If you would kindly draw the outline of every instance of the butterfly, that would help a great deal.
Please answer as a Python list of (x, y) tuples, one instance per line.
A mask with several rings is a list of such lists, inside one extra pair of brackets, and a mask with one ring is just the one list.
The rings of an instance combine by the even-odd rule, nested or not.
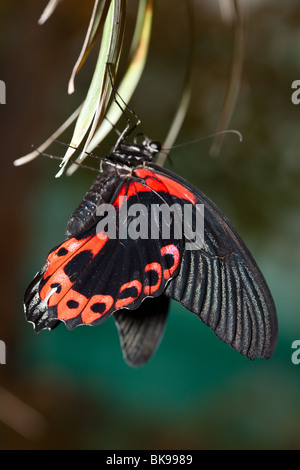
[[(33, 324), (36, 332), (45, 329), (53, 329), (63, 321), (69, 330), (81, 325), (98, 325), (112, 315), (116, 324), (125, 361), (132, 366), (140, 366), (146, 363), (157, 349), (165, 329), (171, 298), (197, 315), (219, 338), (241, 354), (250, 358), (270, 358), (275, 351), (278, 337), (278, 323), (275, 305), (266, 281), (248, 249), (229, 221), (210, 199), (180, 176), (152, 162), (161, 149), (159, 143), (144, 136), (142, 143), (121, 141), (103, 161), (105, 169), (97, 178), (68, 222), (66, 240), (50, 251), (47, 261), (26, 290), (24, 301), (26, 319)], [(166, 213), (162, 217), (162, 206)]]

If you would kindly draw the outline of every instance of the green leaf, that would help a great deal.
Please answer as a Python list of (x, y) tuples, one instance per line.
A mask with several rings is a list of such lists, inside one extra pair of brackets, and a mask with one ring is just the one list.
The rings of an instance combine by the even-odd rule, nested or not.
[(101, 19), (106, 14), (105, 9), (108, 5), (107, 1), (106, 3), (99, 0), (95, 0), (92, 15), (89, 24), (87, 33), (81, 51), (72, 71), (68, 86), (68, 93), (71, 94), (73, 93), (75, 88), (74, 83), (75, 77), (86, 59), (88, 55), (94, 44), (97, 33), (103, 26)]
[[(128, 103), (140, 79), (143, 72), (147, 56), (151, 34), (153, 11), (153, 0), (141, 0), (139, 4), (139, 10), (137, 18), (136, 30), (140, 31), (140, 37), (131, 61), (127, 70), (118, 88), (117, 92), (118, 94), (124, 102)], [(112, 102), (110, 107), (106, 114), (107, 119), (103, 120), (86, 148), (86, 152), (89, 153), (100, 143), (111, 130), (113, 124), (114, 126), (122, 115), (122, 109), (114, 102)], [(67, 169), (67, 174), (70, 175), (79, 167), (75, 162)], [(82, 153), (80, 157), (76, 161), (77, 163), (85, 158), (86, 154)], [(135, 31), (134, 36), (134, 42), (136, 40), (137, 35)]]
[(63, 172), (65, 167), (75, 150), (79, 146), (90, 129), (86, 144), (87, 146), (93, 135), (98, 122), (102, 118), (105, 113), (111, 91), (109, 87), (109, 77), (107, 73), (107, 63), (111, 64), (111, 69), (115, 76), (122, 43), (125, 18), (125, 0), (112, 0), (106, 17), (98, 59), (90, 87), (82, 108), (77, 120), (70, 146), (61, 164), (61, 168), (55, 177), (59, 177)]

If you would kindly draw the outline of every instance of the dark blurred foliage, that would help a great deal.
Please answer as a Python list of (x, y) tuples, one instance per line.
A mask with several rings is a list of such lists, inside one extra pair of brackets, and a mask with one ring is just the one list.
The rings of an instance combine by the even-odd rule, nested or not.
[[(174, 303), (162, 344), (150, 363), (141, 369), (131, 369), (123, 361), (113, 319), (96, 328), (81, 327), (69, 333), (63, 325), (52, 332), (45, 331), (36, 336), (24, 319), (22, 304), (23, 293), (34, 274), (42, 266), (49, 250), (63, 240), (66, 222), (93, 180), (94, 174), (82, 169), (72, 177), (54, 178), (58, 163), (43, 157), (23, 167), (13, 168), (13, 160), (27, 153), (51, 134), (71, 113), (84, 97), (93, 68), (93, 56), (89, 59), (76, 80), (77, 94), (67, 96), (67, 82), (82, 44), (93, 1), (64, 0), (45, 26), (38, 26), (37, 21), (46, 2), (2, 0), (0, 7), (0, 77), (7, 85), (7, 104), (0, 106), (1, 132), (1, 299), (0, 338), (7, 346), (7, 365), (0, 365), (0, 449), (267, 449), (300, 449), (300, 367), (291, 363), (292, 341), (300, 337), (299, 251), (300, 108), (291, 103), (291, 83), (300, 77), (300, 10), (298, 0), (250, 2), (242, 85), (230, 125), (241, 132), (245, 138), (241, 144), (233, 134), (226, 137), (220, 154), (216, 159), (210, 156), (211, 139), (172, 151), (172, 169), (192, 182), (213, 199), (233, 222), (252, 251), (268, 281), (278, 309), (280, 331), (278, 347), (273, 359), (250, 362), (222, 343), (197, 318)], [(156, 4), (149, 60), (131, 105), (142, 119), (141, 130), (155, 139), (164, 139), (175, 110), (182, 83), (187, 56), (187, 22), (183, 3), (166, 0)], [(216, 129), (228, 76), (233, 44), (232, 27), (222, 21), (217, 2), (195, 1), (196, 58), (191, 106), (177, 142), (184, 142), (211, 134)], [(128, 33), (133, 27), (136, 2), (130, 1), (128, 15)], [(106, 142), (113, 144), (115, 137), (113, 132)]]

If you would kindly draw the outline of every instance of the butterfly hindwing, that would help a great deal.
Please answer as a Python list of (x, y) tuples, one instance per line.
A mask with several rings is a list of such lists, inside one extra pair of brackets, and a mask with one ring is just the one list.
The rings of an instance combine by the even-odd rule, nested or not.
[(165, 329), (169, 304), (169, 299), (164, 294), (159, 297), (145, 299), (137, 310), (130, 311), (125, 309), (115, 312), (114, 319), (117, 326), (124, 358), (131, 366), (140, 366), (149, 360), (158, 347)]

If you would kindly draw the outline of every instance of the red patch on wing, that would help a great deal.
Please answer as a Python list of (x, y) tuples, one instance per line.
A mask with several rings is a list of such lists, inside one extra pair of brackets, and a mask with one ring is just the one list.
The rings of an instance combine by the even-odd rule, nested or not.
[[(87, 299), (71, 289), (75, 281), (71, 280), (65, 272), (64, 269), (70, 260), (75, 256), (84, 251), (89, 251), (93, 258), (99, 253), (108, 240), (108, 236), (98, 237), (99, 234), (95, 236), (91, 236), (81, 240), (74, 238), (69, 239), (49, 254), (48, 259), (48, 267), (43, 277), (47, 280), (40, 292), (40, 299), (45, 300), (48, 295), (47, 306), (58, 306), (58, 318), (63, 319), (75, 318), (87, 303)], [(76, 308), (68, 308), (68, 300), (81, 304)], [(70, 290), (73, 294), (67, 295)], [(52, 289), (53, 293), (49, 296)], [(73, 302), (69, 305), (75, 305)], [(68, 316), (70, 318), (62, 318)]]
[[(87, 302), (87, 298), (71, 288), (60, 300), (57, 305), (57, 317), (58, 319), (66, 321), (70, 319), (76, 318), (81, 312)], [(50, 301), (52, 297), (51, 295)]]
[(166, 246), (161, 249), (161, 252), (162, 256), (168, 255), (172, 255), (173, 259), (173, 265), (169, 268), (164, 270), (164, 279), (169, 279), (177, 268), (179, 264), (180, 260), (180, 254), (178, 249), (175, 245), (171, 244)]
[(141, 282), (137, 280), (134, 280), (129, 282), (122, 285), (120, 289), (120, 293), (122, 293), (125, 289), (133, 287), (135, 287), (137, 291), (137, 293), (136, 297), (132, 297), (132, 296), (117, 300), (115, 304), (116, 309), (120, 309), (128, 305), (138, 298), (142, 290), (142, 286)]
[[(83, 311), (81, 315), (83, 323), (90, 324), (104, 315), (110, 310), (114, 302), (113, 298), (109, 295), (93, 295), (86, 306)], [(104, 309), (102, 309), (101, 314), (98, 310), (100, 305), (104, 305)]]
[(149, 170), (143, 169), (138, 169), (134, 171), (136, 175), (146, 180), (147, 186), (153, 190), (158, 191), (168, 192), (171, 196), (175, 196), (186, 200), (191, 202), (195, 204), (197, 202), (195, 197), (192, 192), (187, 189), (187, 188), (170, 177), (159, 174)]
[(151, 295), (156, 292), (159, 288), (161, 284), (162, 278), (162, 268), (160, 264), (156, 262), (154, 262), (147, 265), (146, 264), (145, 271), (146, 273), (150, 271), (154, 271), (156, 272), (158, 276), (158, 280), (156, 284), (154, 285), (146, 285), (144, 288), (144, 293), (147, 295)]
[(124, 197), (127, 202), (130, 197), (135, 196), (140, 192), (150, 192), (153, 190), (141, 183), (130, 181), (132, 182), (126, 183), (124, 183), (121, 189), (118, 194), (116, 199), (113, 205), (119, 209), (122, 205), (124, 200)]

